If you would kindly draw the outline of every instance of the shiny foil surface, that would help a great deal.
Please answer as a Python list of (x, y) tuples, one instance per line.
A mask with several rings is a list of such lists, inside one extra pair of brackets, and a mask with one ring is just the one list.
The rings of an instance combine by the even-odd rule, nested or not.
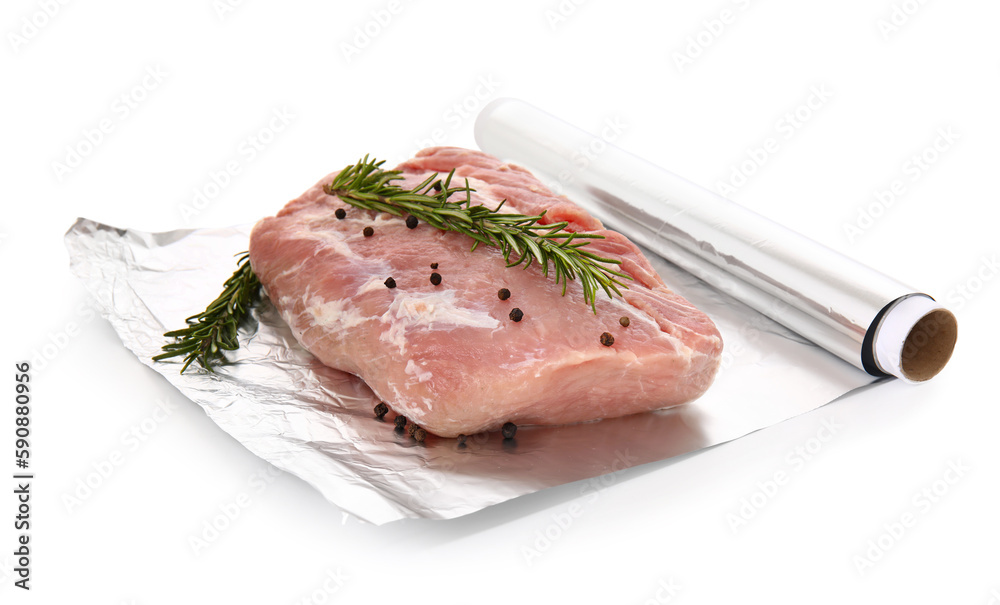
[(865, 358), (873, 352), (865, 337), (885, 307), (898, 299), (918, 293), (911, 287), (697, 185), (517, 99), (497, 99), (480, 113), (476, 125), (476, 142), (486, 152), (553, 179), (570, 194), (570, 198), (608, 226), (626, 233), (631, 239), (772, 318), (852, 364), (881, 376), (883, 372)]
[(294, 340), (289, 329), (265, 297), (240, 333), (241, 346), (213, 375), (194, 365), (182, 375), (180, 358), (157, 363), (150, 360), (168, 340), (162, 333), (185, 326), (184, 321), (215, 299), (236, 267), (236, 255), (247, 249), (251, 226), (147, 233), (80, 219), (68, 230), (65, 240), (73, 273), (82, 281), (127, 348), (199, 406), (221, 428), (262, 459), (303, 479), (339, 508), (371, 523), (381, 524), (405, 518), (452, 519), (528, 493), (672, 457), (728, 441), (818, 407), (876, 379), (657, 256), (647, 255), (668, 285), (708, 314), (720, 328), (725, 344), (721, 370), (709, 391), (695, 402), (655, 412), (562, 427), (520, 427), (514, 439), (504, 440), (499, 433), (471, 435), (464, 444), (430, 435), (422, 444), (372, 414), (378, 400), (359, 378), (321, 365)]

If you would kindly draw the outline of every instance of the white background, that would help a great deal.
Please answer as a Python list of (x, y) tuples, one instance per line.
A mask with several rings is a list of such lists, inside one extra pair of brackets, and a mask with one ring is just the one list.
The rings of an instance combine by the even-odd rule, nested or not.
[[(31, 592), (15, 588), (13, 459), (0, 467), (0, 603), (107, 603), (492, 602), (655, 603), (1000, 603), (1000, 410), (995, 392), (997, 264), (1000, 61), (996, 2), (723, 0), (712, 2), (471, 2), (366, 0), (362, 2), (85, 2), (9, 0), (3, 8), (0, 249), (3, 287), (0, 458), (13, 457), (13, 363), (33, 357)], [(61, 236), (78, 216), (149, 231), (248, 223), (271, 214), (326, 173), (370, 152), (395, 164), (436, 135), (439, 143), (473, 147), (473, 115), (484, 102), (499, 96), (521, 97), (583, 128), (598, 130), (610, 119), (624, 125), (615, 143), (711, 189), (730, 179), (754, 149), (777, 148), (728, 197), (940, 298), (960, 316), (960, 342), (950, 366), (927, 385), (878, 384), (779, 425), (697, 454), (631, 469), (600, 484), (578, 483), (550, 489), (450, 522), (406, 521), (375, 528), (347, 517), (298, 479), (270, 469), (126, 351), (70, 274)], [(239, 500), (239, 516), (197, 553), (189, 540)], [(903, 192), (888, 204), (874, 197), (898, 180)], [(780, 471), (789, 479), (775, 490), (767, 483)]]

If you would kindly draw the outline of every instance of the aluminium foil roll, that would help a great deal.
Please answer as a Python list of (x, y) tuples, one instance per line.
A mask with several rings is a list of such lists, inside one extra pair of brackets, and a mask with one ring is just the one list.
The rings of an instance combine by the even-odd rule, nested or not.
[[(926, 381), (945, 365), (955, 343), (955, 318), (927, 295), (754, 212), (629, 153), (518, 99), (497, 99), (481, 111), (476, 124), (475, 138), (482, 150), (556, 179), (566, 187), (569, 197), (605, 223), (711, 285), (741, 301), (835, 355), (874, 376), (894, 375), (910, 382)], [(600, 149), (581, 162), (579, 149)], [(917, 297), (924, 301), (918, 305), (901, 302)]]

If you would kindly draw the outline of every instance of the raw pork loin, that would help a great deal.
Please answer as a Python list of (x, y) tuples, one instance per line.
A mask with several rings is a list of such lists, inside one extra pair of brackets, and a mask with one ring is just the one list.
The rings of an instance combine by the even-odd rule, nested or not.
[[(723, 340), (709, 317), (667, 288), (637, 247), (621, 235), (604, 229), (601, 223), (564, 197), (555, 195), (526, 170), (479, 152), (454, 148), (429, 148), (401, 165), (406, 187), (414, 187), (434, 172), (456, 171), (455, 185), (470, 179), (474, 201), (493, 208), (505, 198), (507, 211), (532, 215), (547, 211), (542, 223), (569, 221), (567, 230), (603, 234), (607, 239), (590, 241), (588, 250), (622, 260), (621, 270), (633, 278), (620, 299), (597, 292), (596, 315), (584, 300), (579, 279), (570, 282), (566, 293), (534, 263), (529, 269), (507, 268), (498, 249), (481, 245), (470, 253), (471, 239), (459, 233), (441, 231), (423, 223), (410, 230), (402, 218), (355, 208), (322, 191), (337, 173), (330, 174), (274, 216), (257, 223), (250, 240), (252, 269), (300, 343), (326, 365), (360, 376), (391, 408), (432, 433), (447, 437), (497, 429), (507, 421), (520, 425), (556, 425), (626, 415), (680, 404), (699, 397), (711, 384), (719, 365)], [(522, 321), (512, 321), (509, 314), (515, 306), (523, 311)], [(612, 346), (601, 344), (604, 331), (615, 337)], [(501, 287), (511, 291), (507, 301), (497, 297)], [(437, 286), (429, 280), (433, 271), (443, 278)], [(334, 217), (338, 208), (346, 209), (346, 219)], [(374, 235), (363, 236), (364, 227), (373, 227)], [(384, 284), (390, 276), (397, 287)]]

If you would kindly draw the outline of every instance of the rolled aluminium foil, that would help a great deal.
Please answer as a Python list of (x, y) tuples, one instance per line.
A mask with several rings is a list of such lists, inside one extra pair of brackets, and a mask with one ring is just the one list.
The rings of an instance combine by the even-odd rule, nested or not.
[[(521, 100), (501, 98), (485, 107), (476, 120), (475, 137), (482, 150), (554, 178), (565, 187), (571, 199), (601, 220), (671, 262), (873, 376), (894, 376), (909, 382), (922, 382), (936, 375), (949, 360), (957, 335), (956, 317), (928, 295), (837, 252), (569, 124)], [(583, 159), (580, 149), (596, 150)]]

